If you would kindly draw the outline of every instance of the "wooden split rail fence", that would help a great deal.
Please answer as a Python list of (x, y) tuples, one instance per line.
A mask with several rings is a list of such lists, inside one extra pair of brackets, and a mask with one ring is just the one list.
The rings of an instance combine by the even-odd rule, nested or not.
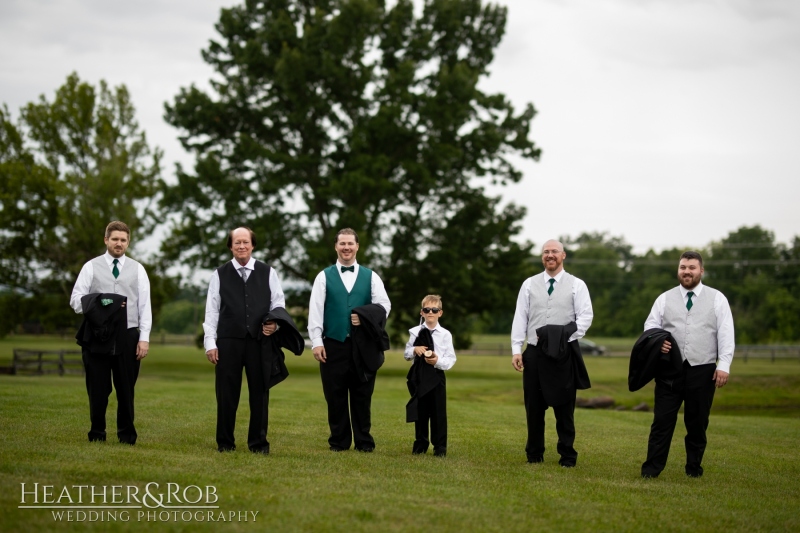
[(84, 375), (84, 367), (80, 350), (46, 350), (24, 349), (14, 348), (13, 356), (12, 374), (16, 375), (73, 374)]

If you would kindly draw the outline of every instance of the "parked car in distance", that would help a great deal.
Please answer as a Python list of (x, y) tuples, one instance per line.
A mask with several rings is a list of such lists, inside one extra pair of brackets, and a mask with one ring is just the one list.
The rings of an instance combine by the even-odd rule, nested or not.
[(601, 356), (605, 354), (606, 348), (591, 341), (584, 338), (578, 340), (582, 355), (585, 354)]

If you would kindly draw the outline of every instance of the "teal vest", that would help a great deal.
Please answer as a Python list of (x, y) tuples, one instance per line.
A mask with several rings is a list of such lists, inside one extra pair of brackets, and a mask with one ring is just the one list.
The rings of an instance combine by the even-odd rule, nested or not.
[(371, 303), (371, 281), (372, 271), (359, 265), (358, 274), (354, 286), (349, 294), (346, 289), (337, 270), (338, 265), (334, 264), (324, 270), (326, 281), (326, 294), (323, 319), (323, 336), (344, 342), (350, 332), (351, 323), (350, 316), (354, 308)]

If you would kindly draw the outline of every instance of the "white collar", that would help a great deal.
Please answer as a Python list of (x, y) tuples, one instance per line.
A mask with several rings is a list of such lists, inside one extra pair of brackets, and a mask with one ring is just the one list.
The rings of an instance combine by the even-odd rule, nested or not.
[(697, 286), (692, 289), (686, 289), (683, 285), (679, 285), (680, 290), (683, 298), (686, 298), (689, 291), (691, 290), (694, 296), (696, 297), (700, 295), (703, 288), (703, 284), (701, 280)]
[(110, 268), (113, 263), (114, 259), (118, 259), (118, 265), (123, 266), (126, 258), (125, 254), (118, 258), (113, 257), (107, 250), (104, 256), (104, 257)]
[(241, 265), (234, 257), (231, 261), (231, 262), (237, 271), (243, 267), (248, 269), (250, 270), (254, 270), (255, 260), (252, 256), (251, 256), (249, 260), (245, 265)]
[[(337, 259), (336, 263), (337, 269), (341, 274), (341, 267), (345, 266), (343, 267), (350, 268), (345, 265), (344, 265)], [(359, 263), (355, 262), (350, 266), (353, 266), (357, 268), (354, 268), (353, 272), (357, 272), (358, 268), (357, 269)]]
[(549, 284), (549, 280), (551, 279), (555, 279), (558, 284), (566, 271), (562, 268), (560, 272), (554, 276), (550, 276), (550, 275), (545, 269), (544, 274), (544, 278), (545, 284)]

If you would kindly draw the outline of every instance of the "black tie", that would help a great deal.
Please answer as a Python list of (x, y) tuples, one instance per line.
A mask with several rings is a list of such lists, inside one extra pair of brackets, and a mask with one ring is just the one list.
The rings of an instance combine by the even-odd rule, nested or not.
[(354, 272), (354, 265), (350, 265), (352, 266), (341, 266), (341, 272), (343, 273), (347, 271)]
[(550, 283), (550, 287), (548, 289), (548, 295), (551, 295), (554, 289), (554, 284), (556, 280), (553, 278), (552, 278), (547, 281)]

